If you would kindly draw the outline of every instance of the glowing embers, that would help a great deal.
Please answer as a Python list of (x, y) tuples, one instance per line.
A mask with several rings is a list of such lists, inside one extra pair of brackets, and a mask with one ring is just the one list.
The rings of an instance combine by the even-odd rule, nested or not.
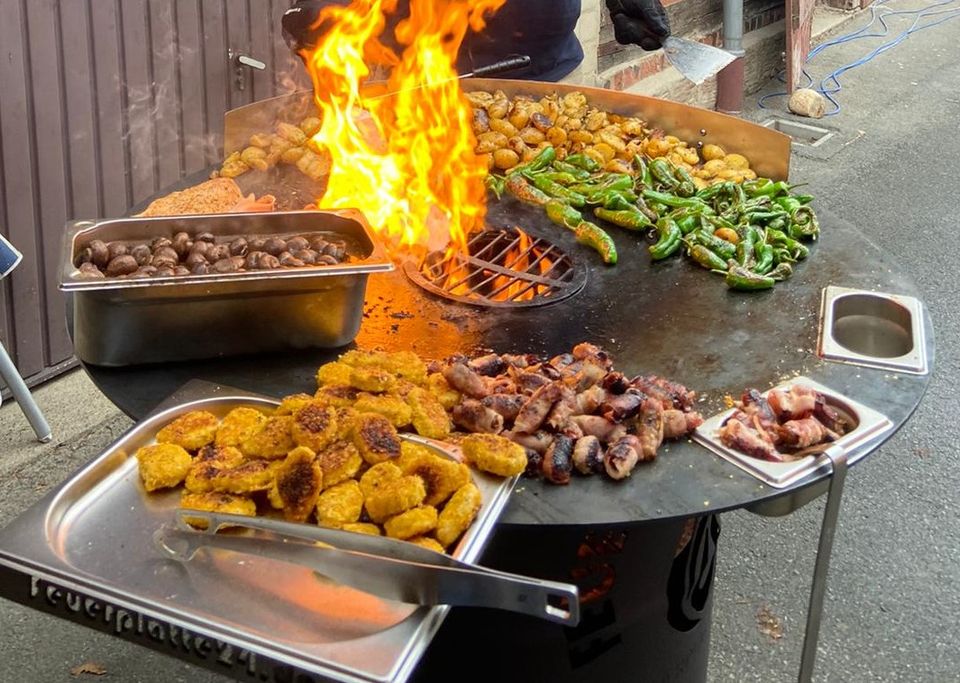
[(570, 257), (557, 246), (546, 240), (534, 237), (517, 228), (484, 231), (473, 235), (467, 244), (467, 252), (452, 250), (432, 252), (419, 264), (409, 259), (404, 265), (405, 272), (412, 280), (429, 292), (466, 304), (493, 307), (526, 307), (544, 305), (565, 299), (577, 293), (585, 284), (586, 272), (576, 267)]

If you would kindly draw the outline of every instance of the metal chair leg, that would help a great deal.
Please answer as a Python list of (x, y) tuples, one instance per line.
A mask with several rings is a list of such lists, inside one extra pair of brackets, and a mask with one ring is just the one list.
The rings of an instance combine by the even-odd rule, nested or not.
[(12, 361), (5, 348), (0, 343), (0, 376), (10, 388), (15, 399), (34, 431), (38, 440), (44, 444), (52, 439), (52, 432), (40, 409), (36, 404), (30, 392)]
[(807, 683), (811, 681), (814, 668), (826, 587), (826, 581), (847, 467), (847, 455), (843, 448), (834, 446), (824, 452), (830, 460), (833, 468), (821, 530), (812, 584), (800, 670), (798, 680), (802, 683)]

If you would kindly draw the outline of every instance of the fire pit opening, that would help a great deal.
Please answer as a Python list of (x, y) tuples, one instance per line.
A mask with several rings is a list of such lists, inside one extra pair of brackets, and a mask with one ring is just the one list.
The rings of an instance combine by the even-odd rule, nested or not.
[(466, 304), (491, 307), (525, 307), (545, 305), (568, 298), (581, 290), (586, 282), (586, 270), (577, 267), (567, 254), (551, 242), (528, 234), (517, 228), (487, 229), (475, 235), (468, 241), (466, 252), (453, 250), (432, 252), (419, 264), (409, 260), (403, 264), (405, 272), (410, 279), (431, 293)]

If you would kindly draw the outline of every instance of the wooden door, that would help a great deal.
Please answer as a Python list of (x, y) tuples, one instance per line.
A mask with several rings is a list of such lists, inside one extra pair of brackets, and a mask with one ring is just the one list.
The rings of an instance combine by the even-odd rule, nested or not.
[[(0, 338), (26, 378), (40, 379), (72, 363), (72, 349), (65, 326), (63, 297), (58, 289), (62, 227), (69, 219), (121, 216), (134, 205), (187, 175), (216, 163), (221, 158), (223, 114), (232, 107), (309, 85), (298, 60), (289, 53), (280, 36), (280, 18), (291, 0), (0, 0), (0, 229), (24, 254), (23, 264), (0, 284)], [(230, 53), (249, 55), (267, 64), (264, 72), (243, 70), (238, 81)]]
[(786, 66), (787, 92), (792, 93), (803, 84), (802, 75), (803, 66), (810, 51), (811, 37), (813, 18), (816, 0), (786, 0)]

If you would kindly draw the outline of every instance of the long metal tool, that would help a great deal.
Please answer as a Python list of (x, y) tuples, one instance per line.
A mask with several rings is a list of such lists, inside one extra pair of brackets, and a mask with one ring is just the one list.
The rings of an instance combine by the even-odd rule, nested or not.
[(822, 524), (812, 584), (801, 663), (798, 679), (799, 683), (810, 683), (814, 669), (826, 587), (826, 582), (847, 468), (847, 453), (842, 446), (833, 446), (825, 451), (824, 455), (830, 460), (833, 469)]
[(669, 62), (687, 79), (698, 85), (724, 68), (736, 58), (732, 53), (706, 44), (678, 37), (671, 36), (664, 39), (663, 46), (664, 54)]
[[(307, 567), (336, 582), (399, 602), (424, 605), (481, 606), (522, 613), (569, 626), (579, 623), (578, 589), (574, 585), (548, 581), (496, 571), (459, 561), (446, 555), (399, 540), (260, 518), (179, 509), (176, 525), (163, 525), (154, 535), (154, 545), (165, 555), (184, 562), (191, 561), (197, 552), (206, 549), (220, 549)], [(238, 527), (268, 534), (217, 534), (224, 527)]]

